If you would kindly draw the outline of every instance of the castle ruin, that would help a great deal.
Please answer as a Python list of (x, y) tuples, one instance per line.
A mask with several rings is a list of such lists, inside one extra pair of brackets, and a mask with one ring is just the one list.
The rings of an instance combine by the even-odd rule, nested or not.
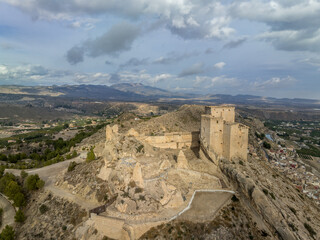
[(201, 116), (201, 120), (200, 139), (202, 150), (207, 154), (211, 156), (216, 160), (222, 157), (230, 160), (235, 157), (247, 160), (248, 138), (248, 132), (249, 128), (242, 124), (235, 122), (235, 107), (230, 105), (224, 105), (220, 106), (205, 106), (205, 114)]

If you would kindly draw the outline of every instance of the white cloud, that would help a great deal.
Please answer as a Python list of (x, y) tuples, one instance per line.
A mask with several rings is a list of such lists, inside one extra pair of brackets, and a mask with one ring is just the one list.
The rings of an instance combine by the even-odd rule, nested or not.
[(133, 72), (125, 71), (115, 74), (111, 80), (110, 78), (110, 83), (126, 82), (139, 83), (149, 84), (153, 85), (157, 83), (162, 82), (169, 80), (176, 80), (176, 76), (167, 73), (157, 74), (153, 75), (148, 73), (144, 70), (137, 72)]
[(42, 85), (63, 84), (67, 83), (72, 84), (108, 84), (111, 78), (111, 75), (107, 73), (95, 72), (97, 73), (84, 73), (53, 69), (49, 69), (39, 65), (30, 65), (12, 66), (0, 65), (0, 80), (2, 84), (6, 84), (8, 85), (12, 84), (29, 85)]
[(232, 77), (228, 77), (224, 75), (220, 76), (214, 77), (211, 79), (211, 87), (222, 86), (233, 86), (231, 87), (239, 86), (241, 84), (239, 80), (236, 78)]
[(215, 64), (214, 63), (214, 68), (217, 69), (221, 70), (222, 69), (225, 67), (226, 63), (224, 62), (219, 62)]
[(301, 63), (305, 63), (318, 68), (319, 72), (320, 70), (320, 58), (316, 58), (312, 57), (310, 58), (306, 58), (298, 61)]
[(258, 1), (245, 1), (233, 3), (230, 8), (230, 13), (233, 17), (238, 18), (265, 23), (270, 27), (270, 30), (261, 34), (258, 38), (264, 40), (271, 42), (277, 49), (289, 51), (320, 51), (320, 47), (319, 43), (320, 39), (320, 2), (315, 0), (303, 1), (289, 1), (285, 0), (265, 1), (260, 0)]
[(205, 76), (196, 76), (196, 79), (194, 81), (194, 86), (198, 86), (202, 85), (206, 82), (207, 82), (211, 81), (211, 77)]
[[(229, 25), (231, 19), (227, 14), (227, 8), (218, 1), (172, 0), (125, 0), (127, 1), (111, 0), (106, 1), (100, 0), (90, 0), (92, 1), (78, 0), (50, 1), (36, 0), (0, 0), (17, 7), (30, 14), (34, 19), (61, 20), (70, 22), (70, 26), (77, 27), (84, 25), (79, 18), (79, 15), (91, 20), (85, 16), (110, 15), (116, 15), (125, 18), (139, 19), (143, 16), (149, 17), (149, 19), (153, 20), (157, 19), (173, 33), (185, 38), (209, 38), (224, 39), (235, 31)], [(93, 26), (93, 22), (89, 21), (89, 28)]]
[(54, 80), (58, 82), (66, 80), (64, 77), (66, 76), (70, 76), (70, 73), (67, 71), (55, 70), (51, 70), (39, 65), (30, 65), (12, 66), (0, 65), (0, 81), (4, 84), (29, 84), (27, 85), (34, 84), (44, 84)]
[(257, 90), (262, 91), (270, 89), (276, 89), (280, 87), (291, 87), (289, 86), (297, 82), (298, 81), (294, 78), (290, 76), (289, 76), (281, 78), (282, 77), (274, 77), (268, 80), (264, 81), (256, 81), (251, 84), (253, 90)]
[[(234, 36), (235, 30), (230, 25), (234, 19), (243, 19), (251, 21), (265, 23), (270, 29), (266, 32), (261, 34), (259, 38), (270, 42), (277, 48), (282, 50), (293, 51), (299, 50), (304, 51), (320, 51), (319, 40), (320, 42), (320, 2), (316, 0), (310, 0), (306, 1), (300, 0), (296, 1), (280, 0), (267, 1), (263, 0), (223, 1), (214, 0), (210, 1), (204, 0), (126, 0), (122, 1), (116, 0), (93, 0), (89, 1), (81, 0), (48, 1), (40, 0), (0, 0), (17, 7), (28, 13), (35, 19), (44, 19), (62, 21), (70, 21), (70, 26), (77, 27), (92, 28), (95, 23), (94, 19), (100, 15), (115, 15), (123, 19), (144, 20), (144, 26), (147, 18), (150, 25), (158, 25), (168, 28), (172, 33), (187, 39), (202, 39), (207, 38), (223, 40), (229, 40), (230, 36)], [(225, 48), (230, 48), (238, 46), (244, 42), (246, 38), (241, 38), (237, 40), (230, 41), (225, 44)]]

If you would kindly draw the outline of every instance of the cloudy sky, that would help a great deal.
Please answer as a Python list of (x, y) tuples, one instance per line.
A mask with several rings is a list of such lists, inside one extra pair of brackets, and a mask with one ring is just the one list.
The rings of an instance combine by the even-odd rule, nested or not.
[(320, 99), (320, 0), (278, 0), (272, 1), (254, 0), (250, 1), (181, 0), (38, 0), (0, 0), (0, 84), (38, 85), (67, 84), (102, 84), (109, 85), (122, 82), (136, 82), (171, 90), (197, 93), (248, 94), (278, 97), (295, 97)]

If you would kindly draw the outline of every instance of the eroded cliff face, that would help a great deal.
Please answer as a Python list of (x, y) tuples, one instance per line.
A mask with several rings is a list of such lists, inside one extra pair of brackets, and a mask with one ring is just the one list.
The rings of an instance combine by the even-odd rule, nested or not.
[(228, 178), (230, 182), (239, 193), (239, 199), (247, 203), (247, 207), (252, 212), (257, 212), (260, 216), (262, 220), (266, 223), (267, 231), (276, 239), (316, 239), (316, 236), (312, 236), (305, 227), (306, 223), (316, 231), (320, 229), (320, 212), (318, 207), (309, 199), (303, 195), (286, 179), (270, 167), (267, 162), (260, 160), (253, 160), (250, 157), (246, 163), (220, 161), (220, 167), (222, 171)]

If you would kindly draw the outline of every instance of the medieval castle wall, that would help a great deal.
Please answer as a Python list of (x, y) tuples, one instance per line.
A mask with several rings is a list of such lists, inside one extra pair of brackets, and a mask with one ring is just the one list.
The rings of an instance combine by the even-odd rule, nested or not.
[(137, 136), (137, 138), (141, 141), (146, 142), (151, 145), (155, 147), (161, 148), (176, 149), (189, 148), (198, 147), (199, 145), (199, 132), (175, 132), (171, 133), (165, 133), (164, 135), (158, 136)]
[(200, 140), (202, 145), (207, 152), (212, 152), (218, 157), (223, 157), (227, 159), (231, 159), (235, 157), (238, 157), (245, 160), (247, 159), (248, 137), (248, 127), (239, 123), (235, 123), (235, 106), (224, 105), (222, 106), (209, 106), (205, 108), (205, 114), (201, 116), (201, 123)]

